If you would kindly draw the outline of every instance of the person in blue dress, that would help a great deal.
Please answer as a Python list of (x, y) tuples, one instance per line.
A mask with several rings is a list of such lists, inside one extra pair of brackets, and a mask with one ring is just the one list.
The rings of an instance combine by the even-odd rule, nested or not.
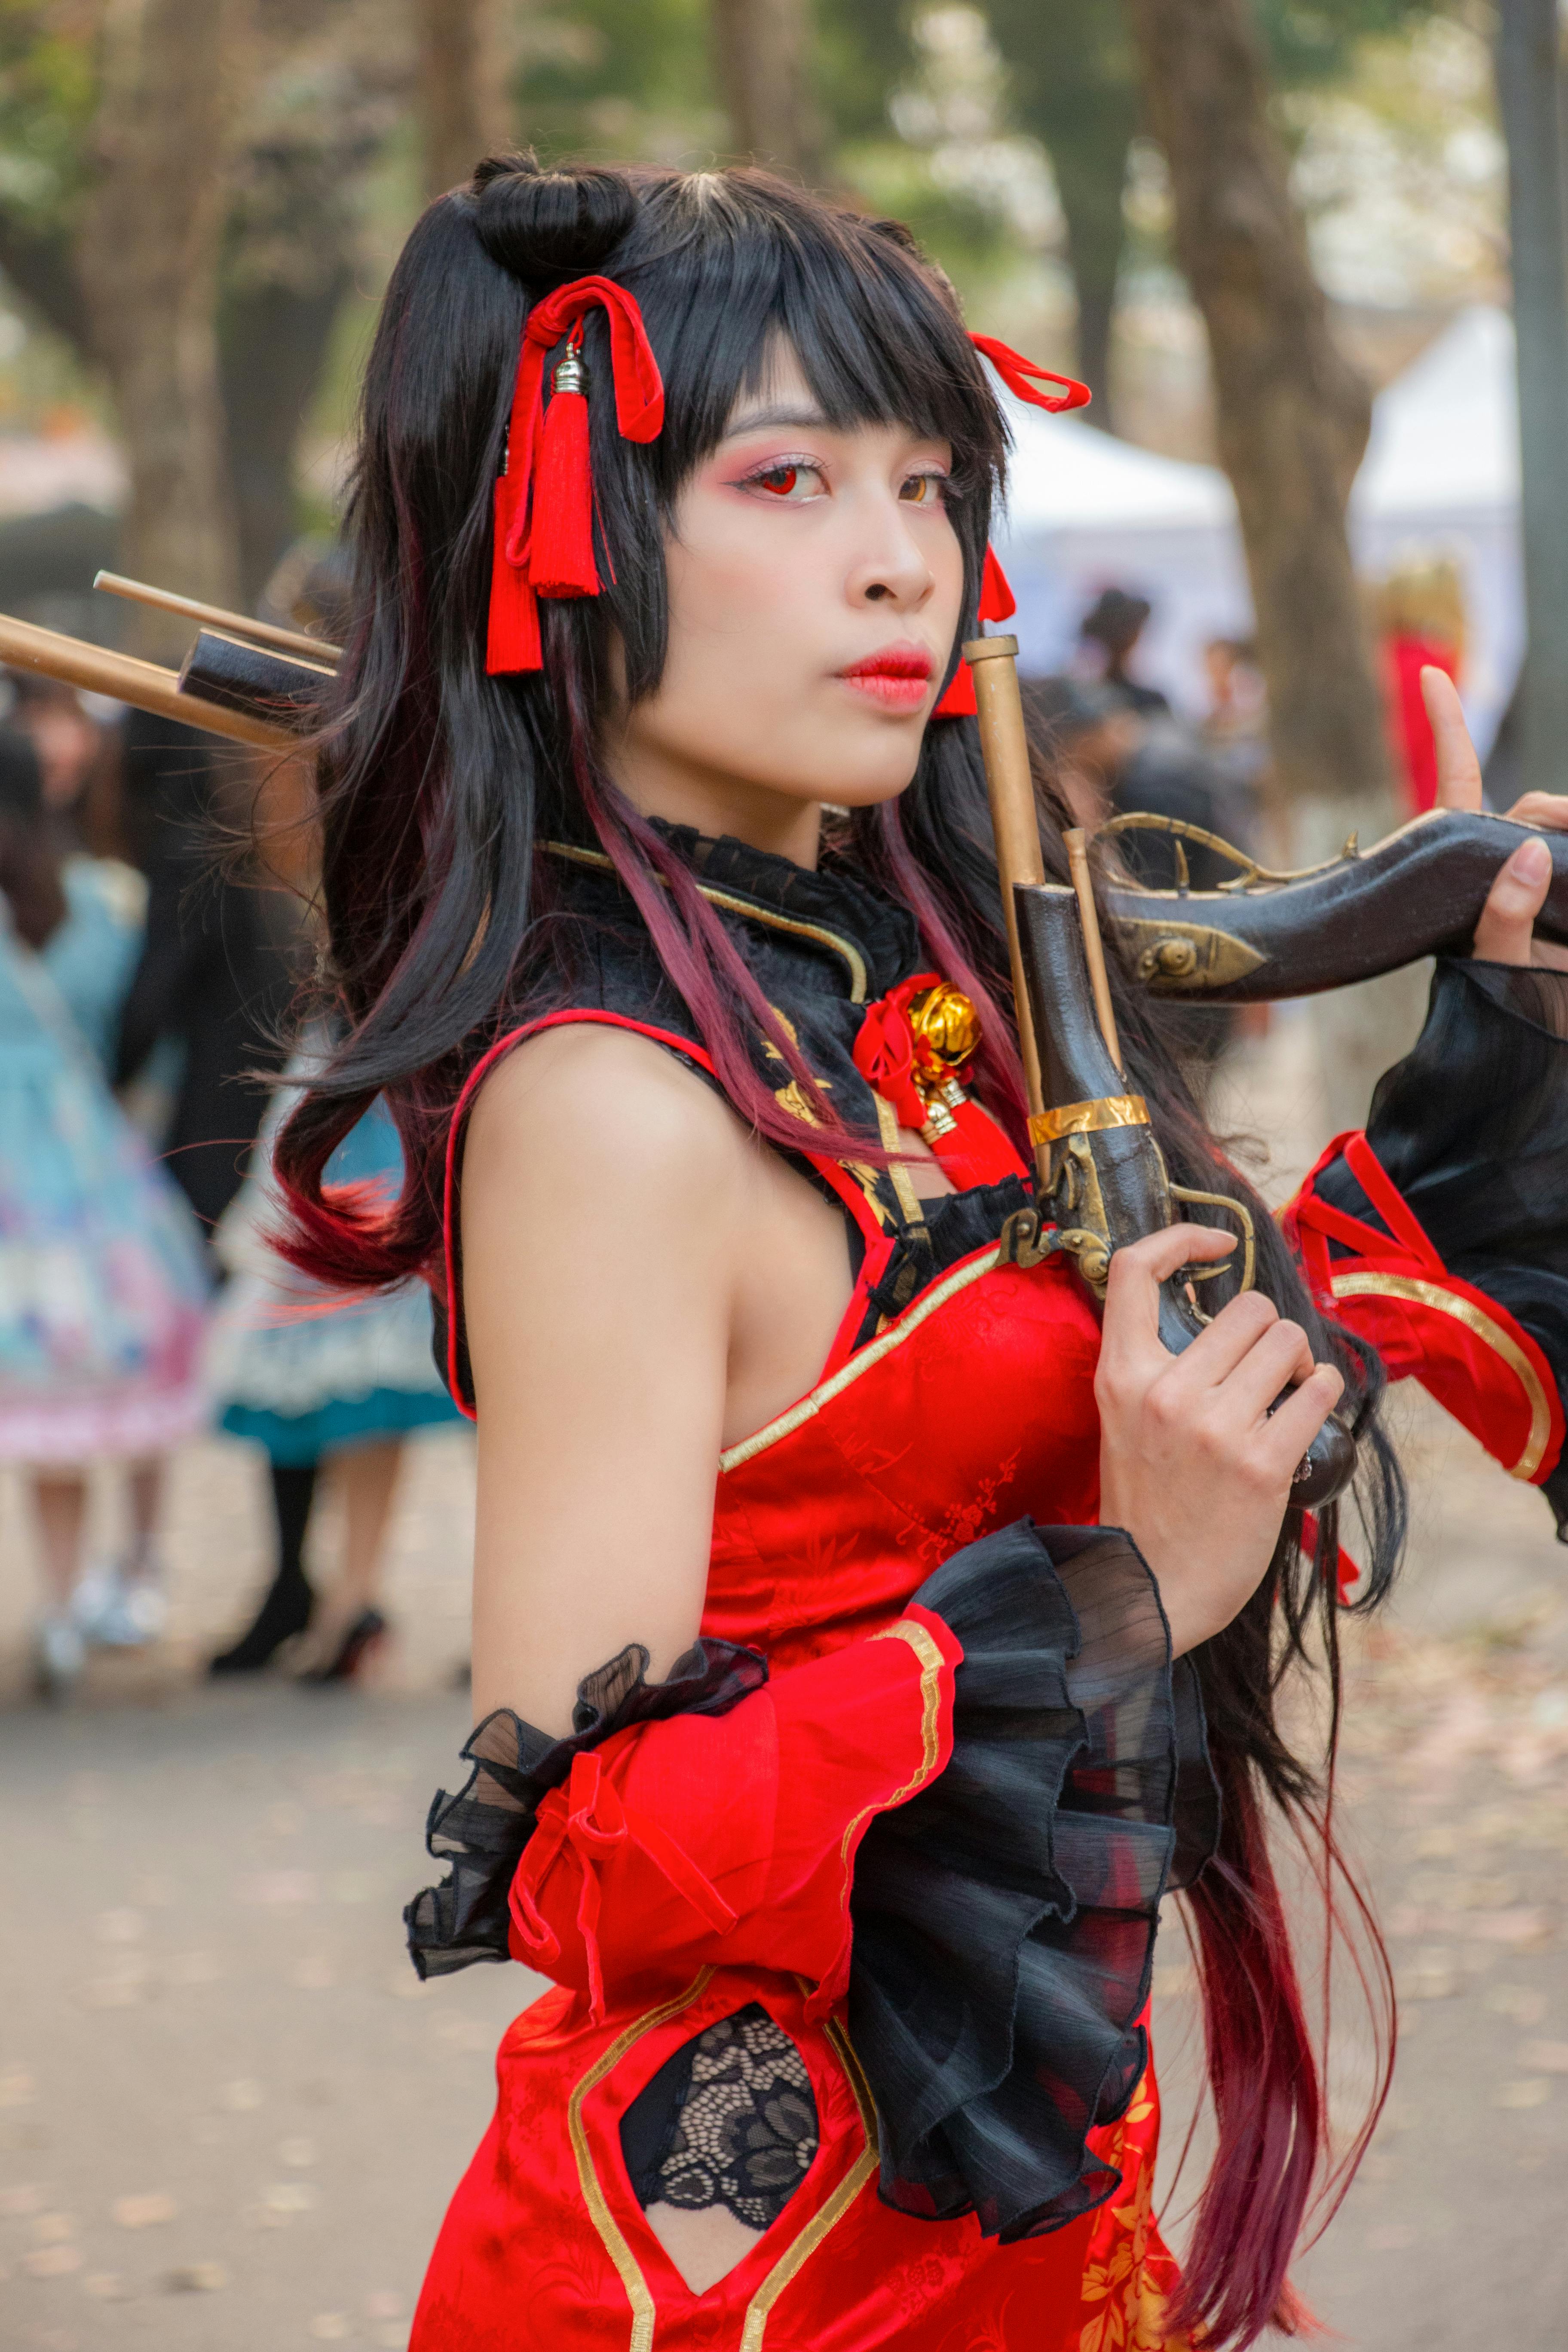
[[(314, 1034), (301, 1045), (266, 1114), (250, 1171), (216, 1230), (215, 1247), (230, 1277), (216, 1322), (211, 1367), (223, 1431), (261, 1445), (268, 1456), (279, 1541), (276, 1572), (250, 1625), (210, 1666), (220, 1676), (258, 1671), (302, 1634), (300, 1679), (325, 1682), (350, 1680), (380, 1645), (389, 1628), (377, 1601), (386, 1536), (405, 1439), (416, 1429), (462, 1424), (432, 1360), (430, 1294), (417, 1280), (374, 1297), (342, 1297), (289, 1271), (266, 1241), (279, 1213), (271, 1178), (271, 1142), (328, 1040)], [(403, 1152), (395, 1125), (379, 1099), (337, 1149), (326, 1171), (329, 1182), (371, 1181), (395, 1194), (403, 1181)], [(319, 1598), (305, 1570), (302, 1547), (321, 1475), (336, 1483), (342, 1500), (343, 1548), (333, 1590)]]
[[(29, 1487), (44, 1565), (45, 1594), (35, 1637), (37, 1680), (49, 1696), (65, 1696), (81, 1670), (85, 1637), (130, 1643), (154, 1638), (164, 1618), (153, 1547), (162, 1457), (206, 1421), (201, 1360), (209, 1286), (198, 1229), (182, 1196), (120, 1108), (107, 1082), (120, 1007), (142, 944), (136, 876), (109, 861), (64, 854), (45, 808), (37, 753), (21, 731), (0, 728), (0, 1461), (20, 1466)], [(132, 1524), (130, 1548), (85, 1598), (81, 1588), (89, 1465), (109, 1458), (128, 1465)]]

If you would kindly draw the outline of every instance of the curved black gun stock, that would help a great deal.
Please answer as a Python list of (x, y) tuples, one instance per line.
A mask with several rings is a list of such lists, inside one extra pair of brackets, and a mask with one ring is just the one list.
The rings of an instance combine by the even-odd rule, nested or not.
[[(1536, 829), (1494, 814), (1433, 811), (1413, 820), (1363, 852), (1352, 840), (1338, 857), (1300, 873), (1271, 873), (1221, 839), (1179, 820), (1135, 813), (1111, 820), (1100, 837), (1154, 832), (1175, 837), (1181, 874), (1180, 843), (1190, 839), (1236, 864), (1237, 878), (1213, 890), (1152, 889), (1114, 879), (1102, 891), (1120, 943), (1138, 977), (1157, 995), (1221, 1003), (1240, 1003), (1315, 993), (1377, 976), (1433, 954), (1468, 954), (1486, 897), (1501, 865)], [(1568, 947), (1568, 833), (1540, 834), (1553, 854), (1553, 879), (1535, 929), (1542, 938)]]

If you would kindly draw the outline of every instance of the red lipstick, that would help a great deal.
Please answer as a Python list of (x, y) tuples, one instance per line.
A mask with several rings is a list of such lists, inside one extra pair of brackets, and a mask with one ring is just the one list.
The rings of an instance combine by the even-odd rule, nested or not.
[(888, 647), (842, 670), (838, 676), (853, 689), (868, 697), (889, 712), (909, 713), (918, 709), (926, 698), (934, 665), (927, 650), (910, 641)]

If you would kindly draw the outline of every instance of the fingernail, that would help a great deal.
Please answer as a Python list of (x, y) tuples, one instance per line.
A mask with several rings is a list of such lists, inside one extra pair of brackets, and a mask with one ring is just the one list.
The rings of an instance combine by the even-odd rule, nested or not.
[(1548, 878), (1552, 866), (1552, 853), (1546, 843), (1538, 837), (1533, 837), (1520, 847), (1513, 856), (1515, 877), (1531, 885), (1537, 884)]

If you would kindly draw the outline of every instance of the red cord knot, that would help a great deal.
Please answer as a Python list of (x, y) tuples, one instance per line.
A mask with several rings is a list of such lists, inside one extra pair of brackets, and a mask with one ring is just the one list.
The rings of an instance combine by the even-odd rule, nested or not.
[(584, 1948), (592, 2022), (603, 2022), (606, 2011), (599, 1933), (602, 1903), (601, 1867), (625, 1847), (634, 1847), (645, 1855), (685, 1904), (715, 1933), (724, 1934), (736, 1924), (736, 1915), (685, 1851), (650, 1817), (625, 1805), (614, 1782), (604, 1774), (598, 1750), (576, 1756), (566, 1787), (547, 1798), (512, 1885), (510, 1908), (519, 1941), (527, 1952), (545, 1965), (560, 1958), (562, 1942), (539, 1906), (546, 1882), (558, 1863), (568, 1858), (581, 1874), (575, 1923)]

